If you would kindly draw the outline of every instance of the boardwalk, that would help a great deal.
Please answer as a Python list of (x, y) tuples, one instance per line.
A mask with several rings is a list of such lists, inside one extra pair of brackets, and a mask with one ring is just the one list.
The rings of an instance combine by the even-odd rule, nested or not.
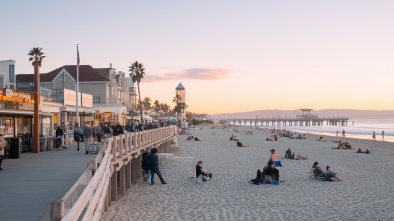
[(64, 195), (73, 185), (78, 179), (86, 168), (88, 162), (95, 158), (97, 155), (85, 155), (83, 151), (76, 151), (76, 144), (75, 142), (73, 148), (68, 150), (56, 150), (43, 152), (38, 154), (30, 153), (22, 154), (21, 159), (7, 159), (3, 161), (2, 167), (4, 170), (0, 172), (0, 185), (1, 189), (0, 204), (0, 220), (5, 221), (9, 220), (16, 221), (33, 221), (38, 220), (44, 215), (46, 206), (53, 200), (61, 199)]

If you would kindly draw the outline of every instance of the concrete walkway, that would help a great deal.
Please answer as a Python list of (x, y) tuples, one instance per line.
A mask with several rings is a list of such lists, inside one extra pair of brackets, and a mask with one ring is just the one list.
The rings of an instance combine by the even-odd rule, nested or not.
[[(76, 151), (76, 144), (74, 141), (72, 149), (64, 149), (60, 150), (56, 149), (37, 154), (33, 153), (26, 153), (22, 154), (20, 159), (5, 159), (2, 164), (3, 171), (0, 171), (0, 220), (5, 221), (26, 221), (39, 220), (45, 213), (46, 205), (53, 200), (60, 200), (80, 177), (90, 161), (94, 159), (97, 155), (85, 155), (84, 150)], [(84, 147), (82, 142), (79, 147)]]

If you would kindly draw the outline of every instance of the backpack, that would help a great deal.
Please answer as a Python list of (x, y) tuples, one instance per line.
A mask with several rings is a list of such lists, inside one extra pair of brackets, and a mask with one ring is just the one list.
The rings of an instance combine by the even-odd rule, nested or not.
[(143, 170), (146, 170), (144, 171), (152, 169), (154, 165), (154, 162), (155, 158), (153, 154), (148, 154), (150, 155), (145, 156), (142, 161), (142, 166)]

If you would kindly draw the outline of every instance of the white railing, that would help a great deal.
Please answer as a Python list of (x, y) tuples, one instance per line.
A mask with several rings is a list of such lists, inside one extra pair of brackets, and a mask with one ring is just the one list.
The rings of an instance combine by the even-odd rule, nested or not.
[[(176, 131), (176, 126), (172, 126), (156, 129), (124, 134), (107, 139), (96, 158), (73, 186), (62, 199), (59, 207), (60, 213), (60, 217), (62, 221), (73, 221), (78, 220), (95, 221), (100, 219), (105, 201), (111, 175), (111, 174), (117, 170), (110, 170), (113, 164), (120, 162), (130, 154), (134, 154), (149, 146), (160, 144), (166, 141), (173, 139), (177, 136)], [(97, 163), (100, 166), (97, 168)]]

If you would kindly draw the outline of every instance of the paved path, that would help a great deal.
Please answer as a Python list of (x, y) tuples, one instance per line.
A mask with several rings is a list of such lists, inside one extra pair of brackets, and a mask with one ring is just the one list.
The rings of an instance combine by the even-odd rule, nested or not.
[[(60, 200), (78, 179), (86, 168), (88, 163), (98, 155), (85, 155), (83, 151), (76, 151), (76, 142), (71, 149), (64, 149), (60, 150), (56, 149), (37, 154), (31, 153), (23, 153), (20, 159), (5, 159), (2, 165), (3, 171), (0, 171), (0, 221), (26, 221), (39, 220), (45, 213), (46, 205), (53, 200)], [(83, 143), (79, 146), (83, 147)]]

